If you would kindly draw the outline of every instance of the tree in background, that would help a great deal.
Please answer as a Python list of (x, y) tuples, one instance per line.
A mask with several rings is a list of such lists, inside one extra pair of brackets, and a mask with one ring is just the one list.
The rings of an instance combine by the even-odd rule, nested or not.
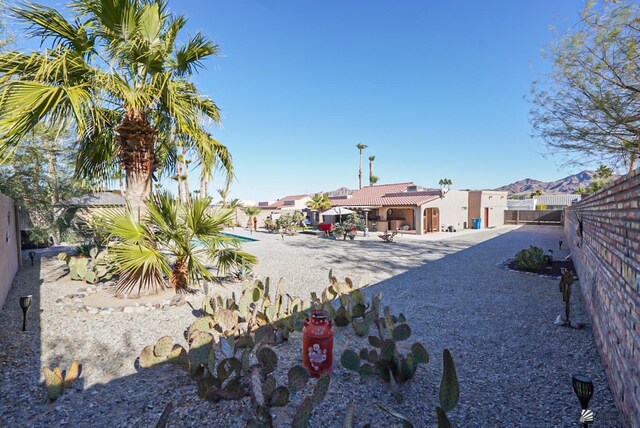
[(16, 148), (38, 123), (58, 124), (67, 123), (72, 126), (80, 143), (77, 166), (78, 176), (94, 180), (107, 180), (119, 165), (126, 174), (126, 197), (135, 212), (144, 208), (143, 200), (151, 194), (153, 174), (171, 171), (174, 166), (179, 143), (183, 150), (194, 150), (206, 174), (211, 174), (218, 161), (230, 176), (232, 172), (231, 157), (226, 147), (212, 138), (206, 126), (206, 121), (219, 122), (219, 111), (215, 103), (200, 92), (191, 79), (207, 57), (217, 54), (218, 47), (199, 32), (177, 44), (187, 21), (184, 16), (177, 16), (169, 12), (165, 0), (77, 0), (67, 4), (73, 18), (68, 20), (54, 8), (28, 3), (11, 8), (13, 15), (29, 27), (28, 35), (49, 44), (50, 48), (34, 52), (9, 51), (0, 54), (0, 162), (6, 162)]
[(318, 211), (318, 223), (322, 222), (320, 216), (321, 212), (331, 207), (331, 204), (329, 198), (328, 193), (316, 193), (312, 199), (306, 204), (309, 209), (316, 211)]
[(372, 165), (375, 160), (375, 156), (371, 155), (373, 156), (369, 156), (368, 161), (369, 159), (369, 180), (370, 186), (371, 186), (375, 184), (379, 181), (379, 177), (373, 175), (373, 169)]
[(235, 221), (234, 226), (238, 226), (238, 211), (239, 207), (240, 209), (244, 208), (244, 206), (240, 200), (236, 198), (228, 202), (227, 208), (233, 211)]
[(356, 146), (359, 151), (359, 175), (358, 173), (359, 181), (359, 189), (362, 189), (362, 160), (363, 150), (367, 148), (369, 146), (362, 144), (357, 144)]
[(227, 185), (220, 189), (216, 189), (221, 198), (221, 204), (224, 209), (227, 205), (227, 199), (228, 195), (230, 192), (230, 187), (227, 182)]
[(640, 64), (637, 57), (640, 46), (640, 6), (636, 1), (626, 0), (618, 1), (602, 0), (589, 2), (582, 14), (580, 24), (575, 31), (551, 46), (552, 72), (543, 82), (534, 82), (532, 89), (532, 122), (535, 135), (541, 137), (551, 151), (566, 153), (571, 163), (586, 164), (599, 161), (613, 167), (624, 166), (630, 171), (634, 169), (640, 149)]
[(439, 180), (439, 184), (442, 190), (444, 190), (444, 187), (447, 187), (447, 191), (449, 191), (452, 184), (453, 184), (451, 179), (445, 178)]
[(540, 189), (536, 189), (535, 191), (530, 194), (530, 198), (535, 198), (537, 196), (542, 196), (543, 194), (543, 193)]
[(74, 162), (73, 143), (68, 132), (63, 129), (47, 129), (42, 125), (38, 125), (25, 138), (24, 143), (17, 148), (10, 162), (0, 167), (0, 192), (13, 198), (22, 213), (28, 217), (31, 224), (29, 238), (36, 244), (44, 244), (52, 240), (57, 244), (62, 240), (72, 240), (70, 235), (65, 235), (70, 226), (68, 216), (58, 217), (55, 204), (88, 191), (87, 187), (82, 185), (73, 179)]
[(612, 169), (604, 165), (600, 165), (598, 169), (596, 170), (593, 178), (590, 183), (586, 188), (582, 186), (576, 189), (576, 193), (583, 195), (593, 193), (601, 189), (606, 186), (611, 182), (613, 173)]

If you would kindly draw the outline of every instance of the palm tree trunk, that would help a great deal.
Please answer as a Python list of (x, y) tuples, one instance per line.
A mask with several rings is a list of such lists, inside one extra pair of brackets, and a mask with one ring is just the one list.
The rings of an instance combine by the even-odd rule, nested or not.
[(156, 132), (151, 126), (141, 110), (135, 110), (127, 108), (121, 122), (114, 128), (118, 135), (120, 161), (125, 172), (127, 188), (126, 198), (136, 216), (141, 216), (146, 210), (144, 200), (150, 196), (152, 191), (152, 175), (155, 169), (155, 148)]
[(360, 152), (359, 167), (359, 189), (362, 189), (362, 153), (363, 153), (361, 148), (359, 151)]
[(150, 196), (152, 188), (152, 178), (150, 174), (138, 171), (128, 171), (126, 174), (126, 198), (130, 205), (133, 213), (140, 220), (146, 211), (146, 207), (143, 202)]
[(182, 150), (183, 159), (185, 167), (184, 174), (184, 183), (185, 201), (188, 202), (192, 199), (191, 198), (188, 179), (188, 171), (187, 152), (186, 147), (183, 147)]
[(369, 161), (370, 178), (370, 185), (373, 185), (372, 180), (373, 175), (372, 168), (372, 162), (374, 161)]
[[(59, 201), (59, 178), (57, 166), (56, 145), (55, 139), (52, 141), (45, 137), (43, 140), (48, 164), (48, 177), (50, 192), (51, 206), (54, 207)], [(54, 244), (58, 245), (61, 240), (61, 233), (59, 227), (55, 227), (54, 240)], [(53, 217), (55, 218), (55, 213)]]
[(170, 285), (173, 286), (176, 293), (182, 293), (188, 290), (188, 265), (186, 257), (178, 257), (175, 262), (173, 269), (170, 276), (169, 281)]

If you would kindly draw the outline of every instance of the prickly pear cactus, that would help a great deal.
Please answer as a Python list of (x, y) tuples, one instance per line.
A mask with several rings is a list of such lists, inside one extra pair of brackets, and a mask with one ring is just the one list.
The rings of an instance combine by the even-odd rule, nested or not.
[(67, 372), (62, 372), (59, 367), (55, 367), (52, 371), (49, 367), (43, 367), (43, 372), (45, 380), (45, 387), (46, 387), (49, 400), (54, 401), (58, 399), (64, 392), (64, 390), (69, 388), (76, 379), (80, 376), (81, 370), (81, 366), (77, 360), (73, 360), (69, 369)]
[(451, 410), (457, 405), (459, 398), (459, 386), (454, 362), (449, 350), (445, 348), (443, 351), (443, 373), (439, 391), (440, 406), (436, 406), (436, 410), (439, 428), (451, 428), (452, 425), (445, 413)]

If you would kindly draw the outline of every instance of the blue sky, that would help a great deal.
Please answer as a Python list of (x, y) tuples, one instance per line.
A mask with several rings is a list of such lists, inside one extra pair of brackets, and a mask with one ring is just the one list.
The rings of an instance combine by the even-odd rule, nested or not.
[[(528, 177), (552, 181), (583, 169), (563, 166), (561, 156), (542, 157), (546, 147), (531, 137), (527, 97), (532, 81), (549, 70), (549, 62), (541, 57), (541, 50), (556, 37), (550, 26), (563, 33), (575, 25), (585, 1), (572, 0), (500, 1), (349, 0), (345, 1), (258, 0), (252, 1), (170, 0), (170, 10), (188, 15), (190, 34), (200, 30), (221, 45), (221, 55), (206, 62), (206, 67), (196, 79), (203, 92), (211, 96), (222, 109), (222, 125), (214, 135), (232, 151), (237, 178), (230, 197), (269, 201), (287, 195), (358, 186), (358, 143), (369, 145), (364, 157), (364, 183), (368, 183), (368, 156), (375, 155), (374, 174), (380, 176), (380, 184), (407, 181), (436, 188), (439, 178), (451, 178), (455, 188), (492, 188)], [(210, 188), (222, 187), (222, 178), (217, 178)], [(198, 172), (193, 172), (194, 189)]]

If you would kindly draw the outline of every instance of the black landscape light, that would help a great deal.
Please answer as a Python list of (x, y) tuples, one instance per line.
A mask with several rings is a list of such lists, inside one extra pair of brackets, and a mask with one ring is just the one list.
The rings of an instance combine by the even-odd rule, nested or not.
[(29, 253), (28, 254), (31, 261), (31, 265), (34, 266), (34, 262), (35, 256), (36, 255), (34, 251), (29, 251)]
[(563, 241), (561, 240), (559, 240), (559, 250), (563, 249), (562, 248)]
[(582, 410), (580, 421), (583, 425), (583, 427), (587, 427), (593, 420), (593, 412), (589, 411), (588, 408), (589, 402), (593, 396), (594, 392), (594, 386), (592, 381), (589, 377), (581, 375), (573, 375), (572, 380), (573, 388), (581, 404)]
[(32, 303), (32, 295), (27, 295), (29, 296), (21, 296), (19, 300), (21, 309), (22, 309), (23, 313), (23, 326), (22, 331), (26, 331), (26, 319), (27, 313)]

